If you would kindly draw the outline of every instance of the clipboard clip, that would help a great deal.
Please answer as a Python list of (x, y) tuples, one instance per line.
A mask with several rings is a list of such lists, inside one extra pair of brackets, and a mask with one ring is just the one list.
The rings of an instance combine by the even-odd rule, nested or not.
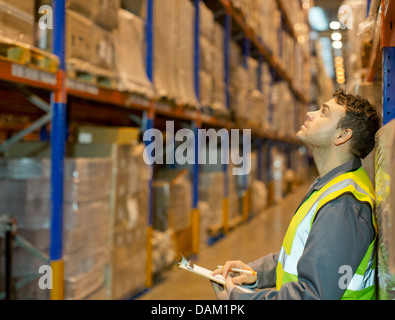
[(179, 251), (180, 256), (181, 254), (182, 260), (183, 261), (179, 262), (178, 261), (179, 265), (181, 265), (188, 268), (188, 269), (193, 270), (194, 266), (192, 262), (184, 257)]

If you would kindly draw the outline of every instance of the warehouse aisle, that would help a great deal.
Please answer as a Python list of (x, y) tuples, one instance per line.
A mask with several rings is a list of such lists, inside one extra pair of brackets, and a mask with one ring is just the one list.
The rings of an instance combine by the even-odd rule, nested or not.
[[(227, 260), (239, 259), (245, 262), (248, 262), (267, 254), (279, 250), (282, 240), (292, 216), (307, 190), (310, 184), (303, 184), (287, 195), (282, 201), (268, 209), (259, 216), (230, 232), (229, 235), (220, 240), (210, 247), (203, 248), (197, 257), (191, 260), (196, 264), (213, 270), (217, 265), (222, 264)], [(138, 298), (138, 300), (216, 300), (210, 283), (204, 279), (191, 273), (181, 270), (175, 265), (171, 270), (165, 272), (161, 277), (147, 292)]]

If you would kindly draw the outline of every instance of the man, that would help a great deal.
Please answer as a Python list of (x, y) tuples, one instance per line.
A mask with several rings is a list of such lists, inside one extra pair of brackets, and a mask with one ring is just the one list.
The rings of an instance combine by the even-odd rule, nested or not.
[[(312, 184), (293, 217), (286, 234), (280, 251), (275, 254), (271, 254), (247, 264), (240, 261), (229, 261), (224, 264), (224, 268), (215, 270), (212, 274), (221, 274), (227, 278), (225, 287), (211, 282), (218, 299), (308, 300), (315, 299), (375, 299), (375, 271), (376, 265), (375, 244), (377, 233), (374, 215), (374, 191), (368, 176), (362, 167), (361, 161), (374, 149), (376, 133), (381, 125), (381, 117), (376, 108), (363, 98), (338, 90), (334, 94), (332, 99), (322, 105), (319, 110), (307, 113), (305, 121), (296, 137), (311, 150), (319, 175), (316, 181)], [(245, 293), (234, 286), (239, 283), (259, 290), (254, 293)], [(230, 272), (232, 268), (242, 268), (256, 271), (257, 275)]]

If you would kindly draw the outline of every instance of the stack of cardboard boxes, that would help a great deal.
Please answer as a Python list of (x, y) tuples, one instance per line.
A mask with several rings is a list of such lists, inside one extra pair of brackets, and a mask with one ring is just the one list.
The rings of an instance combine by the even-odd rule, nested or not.
[(194, 27), (195, 9), (193, 3), (187, 0), (169, 0), (155, 2), (154, 10), (153, 33), (154, 48), (153, 57), (154, 70), (153, 81), (158, 98), (172, 101), (179, 105), (183, 105), (193, 108), (199, 108), (195, 93), (194, 80)]
[[(111, 160), (105, 158), (99, 159), (67, 158), (65, 164), (63, 231), (63, 252), (65, 264), (65, 299), (88, 299), (90, 295), (105, 291), (105, 274), (110, 262), (109, 231)], [(49, 261), (44, 261), (42, 257), (48, 256), (50, 244), (51, 213), (50, 162), (48, 158), (2, 158), (0, 178), (1, 198), (0, 213), (10, 215), (16, 219), (18, 228), (17, 235), (31, 243), (38, 251), (42, 253), (41, 258), (35, 254), (16, 244), (14, 248), (13, 263), (12, 267), (14, 284), (18, 288), (17, 299), (48, 299), (48, 290), (43, 290), (39, 288), (37, 279), (40, 266), (49, 265)], [(21, 288), (16, 284), (29, 278), (33, 280)], [(0, 259), (5, 259), (3, 253)]]
[[(143, 159), (144, 145), (138, 144), (139, 129), (131, 128), (115, 128), (81, 126), (77, 131), (78, 143), (68, 144), (65, 163), (63, 246), (63, 257), (65, 265), (65, 299), (75, 300), (88, 299), (119, 299), (128, 298), (144, 289), (146, 282), (148, 202), (150, 172)], [(51, 212), (50, 207), (50, 149), (48, 144), (43, 142), (24, 142), (8, 149), (8, 158), (1, 158), (0, 173), (0, 187), (2, 191), (0, 210), (1, 214), (10, 214), (18, 220), (18, 235), (27, 240), (45, 256), (49, 253)], [(34, 275), (39, 277), (38, 270), (41, 265), (48, 264), (20, 247), (16, 246), (13, 268), (15, 281)], [(19, 299), (48, 299), (48, 291), (39, 289), (37, 281), (33, 282), (17, 291)]]
[(212, 108), (212, 111), (216, 114), (220, 116), (228, 114), (225, 89), (224, 48), (224, 28), (214, 19), (214, 14), (202, 1), (199, 3), (200, 13), (200, 35), (199, 39), (200, 47), (200, 68), (199, 72), (200, 94), (200, 102), (202, 106)]
[(77, 75), (81, 72), (85, 72), (97, 76), (112, 78), (116, 77), (115, 68), (115, 51), (112, 31), (118, 27), (118, 11), (120, 7), (120, 0), (96, 0), (88, 2), (73, 0), (67, 0), (66, 27), (66, 58), (69, 74)]

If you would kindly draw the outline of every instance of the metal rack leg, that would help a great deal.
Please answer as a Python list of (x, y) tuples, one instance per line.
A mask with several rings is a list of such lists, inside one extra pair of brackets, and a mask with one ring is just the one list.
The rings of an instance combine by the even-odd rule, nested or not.
[(383, 125), (387, 124), (390, 121), (395, 118), (395, 89), (394, 91), (395, 85), (395, 47), (384, 47), (383, 50)]
[(5, 234), (5, 300), (16, 300), (16, 293), (15, 288), (13, 283), (12, 272), (13, 247), (15, 231), (15, 221), (11, 220), (7, 222)]

